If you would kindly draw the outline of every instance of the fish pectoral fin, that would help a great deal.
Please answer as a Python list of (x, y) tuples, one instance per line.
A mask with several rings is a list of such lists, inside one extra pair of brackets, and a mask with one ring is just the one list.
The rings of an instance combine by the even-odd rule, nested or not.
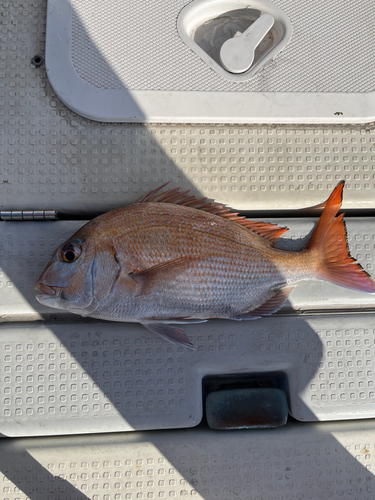
[(162, 283), (167, 284), (168, 281), (179, 274), (184, 270), (190, 267), (193, 263), (198, 261), (199, 258), (187, 256), (178, 259), (167, 261), (142, 271), (132, 273), (127, 276), (135, 282), (137, 286), (137, 296), (146, 293), (156, 282), (160, 286)]
[(145, 322), (141, 324), (150, 331), (160, 336), (166, 340), (172, 343), (181, 345), (190, 349), (195, 350), (195, 348), (181, 328), (168, 324), (160, 323), (162, 322)]
[(255, 319), (264, 316), (270, 315), (279, 310), (287, 299), (289, 295), (295, 287), (295, 285), (291, 286), (286, 286), (282, 288), (273, 291), (273, 293), (262, 305), (251, 311), (235, 318), (235, 319), (248, 320)]

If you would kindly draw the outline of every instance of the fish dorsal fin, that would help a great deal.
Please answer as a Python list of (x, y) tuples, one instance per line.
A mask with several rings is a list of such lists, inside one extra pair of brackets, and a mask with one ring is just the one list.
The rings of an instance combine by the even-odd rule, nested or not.
[(245, 227), (250, 230), (267, 239), (274, 244), (278, 238), (288, 230), (288, 228), (269, 223), (252, 221), (242, 216), (239, 216), (237, 212), (233, 212), (231, 208), (213, 201), (209, 201), (206, 197), (202, 198), (198, 198), (193, 195), (189, 195), (189, 190), (181, 192), (179, 187), (173, 188), (160, 194), (159, 191), (169, 183), (167, 183), (151, 191), (137, 200), (136, 203), (156, 202), (163, 203), (170, 203), (197, 209), (225, 218)]
[(274, 244), (281, 235), (288, 231), (288, 227), (281, 227), (275, 224), (271, 224), (269, 223), (252, 221), (245, 218), (240, 218), (240, 220), (234, 220), (238, 223), (257, 233), (259, 235), (267, 239)]

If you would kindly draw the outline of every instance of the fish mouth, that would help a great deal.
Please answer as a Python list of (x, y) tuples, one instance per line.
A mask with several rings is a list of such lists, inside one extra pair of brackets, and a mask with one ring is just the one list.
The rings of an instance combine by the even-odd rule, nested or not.
[(47, 299), (52, 298), (54, 299), (59, 297), (61, 293), (61, 287), (56, 287), (50, 286), (40, 282), (38, 282), (35, 287), (35, 289), (43, 293), (35, 298), (40, 299)]

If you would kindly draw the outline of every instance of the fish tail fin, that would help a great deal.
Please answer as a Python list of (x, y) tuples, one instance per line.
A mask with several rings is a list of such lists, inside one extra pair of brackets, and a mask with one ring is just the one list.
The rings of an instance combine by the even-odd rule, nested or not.
[(317, 271), (317, 277), (322, 280), (331, 282), (344, 287), (371, 293), (375, 293), (375, 283), (362, 267), (349, 254), (347, 246), (346, 231), (343, 219), (343, 213), (336, 218), (336, 215), (341, 206), (344, 181), (341, 181), (332, 193), (326, 203), (325, 208), (320, 218), (313, 234), (308, 244), (305, 249), (319, 255), (319, 263)]

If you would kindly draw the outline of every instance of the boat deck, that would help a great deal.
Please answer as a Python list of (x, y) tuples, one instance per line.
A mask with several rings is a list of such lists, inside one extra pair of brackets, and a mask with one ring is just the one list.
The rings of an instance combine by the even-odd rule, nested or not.
[[(134, 201), (149, 190), (166, 182), (219, 201), (252, 216), (287, 225), (290, 229), (278, 244), (296, 250), (303, 246), (317, 221), (317, 213), (295, 211), (323, 202), (340, 179), (346, 181), (343, 205), (346, 216), (350, 253), (375, 277), (375, 125), (346, 125), (124, 124), (95, 122), (74, 113), (58, 99), (49, 82), (45, 65), (36, 66), (31, 62), (35, 55), (45, 55), (46, 1), (32, 0), (23, 2), (3, 2), (0, 23), (0, 211), (13, 212), (13, 220), (0, 222), (0, 430), (0, 497), (6, 500), (119, 500), (192, 496), (206, 500), (260, 500), (343, 499), (373, 500), (375, 460), (374, 337), (375, 297), (318, 282), (299, 284), (279, 314), (253, 322), (212, 321), (206, 324), (187, 326), (185, 330), (198, 349), (194, 352), (165, 342), (138, 325), (94, 321), (43, 307), (35, 299), (34, 284), (56, 246), (93, 216)], [(286, 391), (291, 416), (286, 426), (275, 430), (213, 431), (205, 425), (203, 384), (207, 377), (230, 377), (237, 381), (269, 377)], [(58, 221), (18, 221), (24, 211), (59, 211)]]

